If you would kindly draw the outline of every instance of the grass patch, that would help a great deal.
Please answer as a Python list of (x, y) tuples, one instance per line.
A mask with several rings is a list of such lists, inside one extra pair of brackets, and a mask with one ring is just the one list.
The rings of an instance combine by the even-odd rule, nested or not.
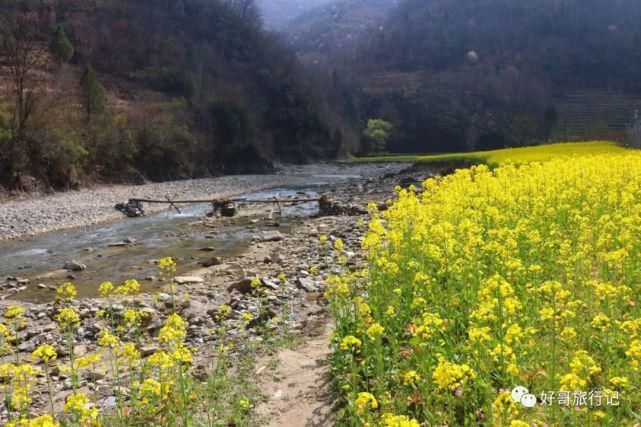
[(410, 162), (430, 163), (453, 162), (463, 162), (477, 164), (487, 164), (493, 166), (503, 163), (510, 162), (523, 163), (535, 161), (543, 161), (555, 158), (568, 156), (595, 155), (629, 151), (615, 142), (603, 141), (590, 141), (588, 142), (569, 142), (549, 144), (535, 146), (463, 153), (438, 154), (428, 155), (423, 154), (409, 155), (394, 155), (362, 157), (349, 160), (348, 163)]

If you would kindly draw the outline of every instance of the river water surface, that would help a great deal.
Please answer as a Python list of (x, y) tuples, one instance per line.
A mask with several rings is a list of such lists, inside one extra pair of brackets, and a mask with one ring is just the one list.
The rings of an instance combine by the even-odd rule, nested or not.
[[(51, 287), (68, 280), (68, 272), (60, 271), (66, 261), (75, 260), (87, 265), (87, 271), (75, 273), (73, 281), (81, 297), (97, 296), (97, 285), (107, 280), (117, 283), (130, 278), (138, 279), (148, 292), (160, 286), (158, 281), (146, 280), (157, 274), (155, 260), (167, 256), (178, 258), (179, 273), (197, 268), (200, 262), (213, 256), (227, 258), (241, 253), (257, 232), (263, 229), (273, 229), (273, 222), (265, 219), (272, 206), (265, 205), (259, 222), (250, 225), (248, 217), (238, 217), (234, 224), (215, 228), (193, 225), (212, 209), (210, 204), (195, 204), (181, 207), (181, 213), (171, 210), (154, 213), (142, 218), (124, 219), (82, 228), (47, 233), (19, 240), (0, 242), (0, 277), (14, 276), (30, 279), (31, 283), (23, 291), (13, 294), (8, 298), (29, 301), (47, 301), (53, 298)], [(317, 177), (318, 182), (299, 188), (280, 188), (244, 194), (238, 197), (257, 199), (304, 197), (315, 198), (332, 184), (361, 178), (353, 175), (325, 175)], [(313, 214), (317, 211), (317, 203), (305, 203), (283, 207), (283, 216), (278, 218), (278, 230), (286, 233), (295, 219)], [(124, 248), (110, 246), (129, 238), (137, 239), (138, 244)], [(206, 253), (202, 248), (214, 248)]]

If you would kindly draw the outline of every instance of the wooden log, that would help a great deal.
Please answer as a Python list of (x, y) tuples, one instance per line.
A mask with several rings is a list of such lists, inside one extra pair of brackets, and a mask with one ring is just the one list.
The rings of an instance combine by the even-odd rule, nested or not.
[[(321, 199), (318, 198), (308, 199), (264, 199), (260, 200), (256, 199), (232, 198), (227, 200), (235, 202), (252, 203), (300, 203), (317, 202)], [(191, 204), (196, 203), (200, 204), (205, 203), (212, 203), (212, 199), (204, 200), (174, 200), (170, 201), (166, 200), (148, 199), (140, 199), (134, 198), (129, 201), (136, 202), (146, 203), (171, 204)]]

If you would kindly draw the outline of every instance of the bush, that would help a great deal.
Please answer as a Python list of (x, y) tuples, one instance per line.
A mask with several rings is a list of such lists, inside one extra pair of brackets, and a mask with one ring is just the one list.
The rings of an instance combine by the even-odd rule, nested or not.
[(159, 181), (170, 179), (183, 179), (191, 176), (196, 165), (195, 152), (196, 141), (186, 127), (172, 124), (158, 124), (145, 126), (135, 131), (132, 138), (136, 151), (134, 158), (134, 165), (143, 175), (152, 180)]

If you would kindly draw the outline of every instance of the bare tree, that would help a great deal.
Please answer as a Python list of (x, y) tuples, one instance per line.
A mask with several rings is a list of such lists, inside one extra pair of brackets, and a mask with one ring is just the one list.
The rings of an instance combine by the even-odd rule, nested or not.
[(46, 52), (47, 44), (47, 33), (45, 25), (37, 13), (11, 12), (0, 17), (0, 64), (7, 70), (8, 80), (6, 84), (7, 96), (9, 103), (9, 128), (11, 136), (4, 154), (6, 164), (5, 171), (10, 174), (7, 178), (12, 178), (22, 144), (27, 142), (27, 131), (36, 108), (37, 99), (35, 75), (38, 67), (42, 62)]

